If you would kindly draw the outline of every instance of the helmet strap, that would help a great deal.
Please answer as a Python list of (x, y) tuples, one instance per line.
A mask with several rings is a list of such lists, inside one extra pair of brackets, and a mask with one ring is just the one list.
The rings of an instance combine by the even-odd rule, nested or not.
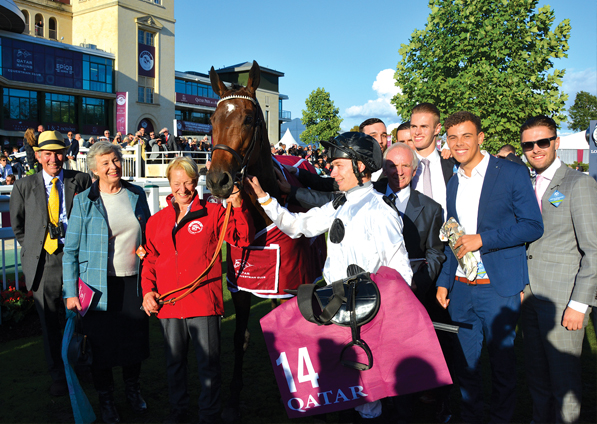
[(358, 162), (356, 159), (352, 159), (351, 161), (352, 163), (353, 171), (356, 177), (357, 177), (359, 187), (363, 185), (362, 177), (363, 179), (364, 173), (358, 170)]

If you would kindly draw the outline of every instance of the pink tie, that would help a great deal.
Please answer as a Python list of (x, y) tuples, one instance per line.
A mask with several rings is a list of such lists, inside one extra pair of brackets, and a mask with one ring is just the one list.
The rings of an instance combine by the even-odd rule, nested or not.
[(535, 188), (535, 192), (536, 196), (540, 209), (541, 213), (542, 211), (542, 204), (541, 200), (540, 187), (544, 178), (543, 176), (539, 175), (536, 176)]

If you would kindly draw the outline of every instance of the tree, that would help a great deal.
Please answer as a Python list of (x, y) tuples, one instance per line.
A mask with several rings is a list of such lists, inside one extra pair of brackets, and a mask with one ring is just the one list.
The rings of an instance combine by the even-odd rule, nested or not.
[(582, 131), (587, 129), (590, 124), (590, 120), (597, 120), (597, 97), (581, 90), (576, 96), (574, 103), (569, 109), (569, 117), (571, 121), (568, 127), (575, 131)]
[(322, 140), (327, 140), (338, 135), (340, 131), (340, 124), (342, 120), (339, 115), (339, 109), (335, 107), (333, 102), (330, 98), (330, 94), (323, 88), (316, 88), (309, 96), (306, 100), (306, 108), (302, 112), (301, 123), (307, 127), (300, 135), (300, 140), (307, 144), (313, 144), (318, 143)]
[(348, 131), (353, 132), (360, 132), (360, 130), (359, 125), (356, 125), (354, 126)]
[(401, 45), (399, 52), (402, 57), (395, 73), (396, 84), (403, 91), (391, 100), (403, 121), (409, 120), (412, 107), (421, 102), (433, 102), (445, 117), (459, 110), (467, 110), (480, 116), (485, 136), (484, 148), (495, 154), (502, 144), (518, 142), (520, 125), (530, 116), (542, 114), (552, 117), (558, 124), (567, 118), (563, 112), (567, 95), (559, 91), (565, 71), (553, 69), (553, 59), (566, 57), (571, 27), (567, 18), (550, 31), (556, 15), (548, 5), (536, 10), (538, 0), (429, 0), (431, 12), (425, 29), (413, 31), (408, 45)]

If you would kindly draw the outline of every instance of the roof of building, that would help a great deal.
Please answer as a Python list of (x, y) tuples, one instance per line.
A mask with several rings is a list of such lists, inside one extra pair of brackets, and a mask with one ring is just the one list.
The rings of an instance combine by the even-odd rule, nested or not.
[[(233, 65), (223, 68), (218, 69), (215, 71), (219, 73), (234, 72), (238, 72), (249, 71), (253, 65), (253, 61), (249, 62), (246, 62)], [(261, 72), (266, 72), (278, 76), (284, 76), (284, 73), (266, 67), (260, 66)]]

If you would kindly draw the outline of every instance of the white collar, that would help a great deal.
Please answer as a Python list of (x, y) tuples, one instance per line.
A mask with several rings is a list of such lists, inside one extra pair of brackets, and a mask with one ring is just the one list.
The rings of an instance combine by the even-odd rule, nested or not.
[[(47, 174), (45, 170), (42, 170), (42, 175), (44, 180), (44, 184), (47, 186), (50, 185), (54, 177), (53, 177), (48, 174)], [(58, 176), (57, 176), (60, 182), (63, 183), (63, 171), (61, 168), (61, 170)]]
[(347, 200), (357, 200), (365, 195), (369, 192), (373, 190), (373, 187), (371, 181), (366, 181), (361, 187), (359, 184), (345, 192)]
[(409, 198), (411, 190), (410, 185), (402, 189), (395, 193), (388, 184), (386, 192), (386, 196), (388, 196), (392, 194), (395, 194), (398, 199), (401, 203), (405, 201), (405, 200)]
[(554, 178), (556, 171), (560, 168), (561, 164), (561, 161), (557, 156), (554, 161), (547, 169), (540, 174), (542, 177), (550, 181)]
[(431, 163), (434, 163), (440, 161), (440, 156), (438, 151), (436, 150), (438, 149), (434, 149), (432, 153), (427, 157), (426, 158), (422, 156), (418, 153), (418, 151), (415, 152), (417, 155), (420, 161), (424, 159), (428, 159)]
[(489, 158), (490, 156), (487, 151), (481, 149), (481, 152), (484, 156), (482, 160), (471, 172), (471, 177), (466, 176), (464, 169), (461, 167), (458, 168), (458, 173), (459, 177), (470, 178), (474, 177), (476, 175), (481, 176), (479, 177), (484, 178), (489, 164)]

